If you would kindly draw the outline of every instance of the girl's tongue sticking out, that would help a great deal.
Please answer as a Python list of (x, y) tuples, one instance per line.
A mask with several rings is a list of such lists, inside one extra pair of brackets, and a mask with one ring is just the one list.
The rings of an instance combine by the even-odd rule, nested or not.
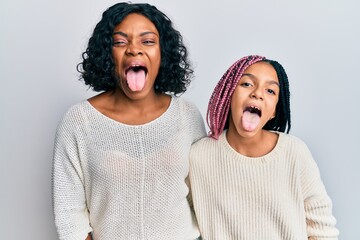
[(261, 112), (258, 108), (253, 107), (249, 107), (245, 109), (245, 110), (242, 117), (242, 124), (243, 128), (247, 131), (254, 131), (260, 122)]

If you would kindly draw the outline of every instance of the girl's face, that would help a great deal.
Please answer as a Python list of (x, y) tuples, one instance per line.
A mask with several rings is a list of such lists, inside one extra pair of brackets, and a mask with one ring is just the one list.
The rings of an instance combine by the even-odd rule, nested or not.
[(155, 94), (153, 86), (159, 70), (161, 61), (160, 37), (158, 31), (153, 23), (143, 15), (132, 13), (125, 17), (121, 23), (115, 26), (113, 33), (113, 41), (112, 54), (115, 66), (115, 74), (118, 78), (120, 87), (126, 96), (132, 99), (140, 99), (145, 97), (149, 94)]
[(231, 110), (229, 130), (235, 130), (240, 136), (253, 136), (260, 131), (269, 120), (275, 117), (275, 112), (279, 97), (279, 91), (280, 91), (278, 78), (275, 69), (269, 63), (263, 62), (258, 62), (248, 67), (240, 79), (231, 99), (231, 104), (230, 108)]

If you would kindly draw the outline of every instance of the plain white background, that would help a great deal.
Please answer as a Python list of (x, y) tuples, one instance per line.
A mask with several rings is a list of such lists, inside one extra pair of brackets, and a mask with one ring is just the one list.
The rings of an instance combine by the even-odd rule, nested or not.
[[(283, 0), (251, 1), (238, 0), (206, 1), (183, 0), (179, 1), (149, 1), (168, 15), (183, 35), (195, 68), (195, 78), (184, 97), (196, 103), (204, 117), (208, 100), (213, 88), (224, 72), (234, 61), (247, 54), (259, 54), (280, 61), (288, 72), (291, 90), (293, 126), (291, 133), (303, 139), (308, 144), (320, 169), (321, 175), (334, 205), (333, 211), (338, 221), (338, 227), (341, 231), (340, 240), (360, 239), (360, 187), (359, 129), (360, 53), (360, 3), (354, 0), (316, 0), (288, 1)], [(95, 25), (100, 19), (102, 12), (117, 1), (105, 0), (100, 1), (90, 0), (53, 0), (1, 0), (0, 5), (0, 153), (0, 240), (20, 239), (41, 240), (57, 239), (53, 222), (51, 192), (52, 150), (55, 130), (60, 118), (71, 105), (95, 94), (80, 82), (75, 68)]]

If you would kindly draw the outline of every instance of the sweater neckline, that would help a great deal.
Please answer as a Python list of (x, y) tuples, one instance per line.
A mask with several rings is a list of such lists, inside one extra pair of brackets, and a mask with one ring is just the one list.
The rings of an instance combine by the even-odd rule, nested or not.
[(285, 139), (284, 133), (275, 131), (272, 132), (276, 133), (279, 136), (276, 144), (274, 148), (268, 153), (262, 156), (258, 157), (249, 157), (242, 154), (233, 149), (227, 140), (226, 135), (227, 130), (224, 130), (222, 134), (220, 135), (219, 139), (224, 147), (226, 151), (226, 153), (230, 155), (231, 159), (234, 159), (235, 161), (239, 161), (243, 163), (252, 164), (263, 164), (272, 161), (273, 159), (277, 159), (279, 155), (279, 153), (283, 147), (284, 143), (284, 137)]
[(116, 125), (135, 128), (140, 127), (150, 126), (164, 120), (168, 119), (172, 112), (175, 104), (175, 98), (172, 96), (170, 96), (170, 103), (167, 109), (158, 117), (154, 119), (153, 120), (143, 124), (135, 125), (126, 124), (115, 120), (105, 115), (95, 108), (88, 100), (84, 100), (85, 107), (91, 112), (93, 113), (104, 120)]

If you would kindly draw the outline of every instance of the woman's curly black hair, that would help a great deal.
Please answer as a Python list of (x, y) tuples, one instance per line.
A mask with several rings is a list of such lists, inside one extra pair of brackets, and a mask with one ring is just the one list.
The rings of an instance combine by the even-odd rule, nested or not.
[(83, 61), (77, 65), (77, 71), (81, 74), (80, 78), (95, 91), (105, 91), (114, 90), (118, 85), (118, 81), (114, 74), (114, 64), (112, 55), (113, 35), (113, 28), (117, 25), (128, 15), (132, 13), (137, 13), (142, 15), (149, 19), (156, 27), (160, 36), (161, 62), (159, 72), (154, 84), (154, 89), (156, 93), (164, 93), (179, 94), (185, 92), (191, 80), (193, 73), (188, 57), (188, 53), (183, 41), (181, 34), (174, 28), (171, 20), (154, 6), (147, 4), (136, 4), (123, 2), (113, 5), (104, 12), (100, 21), (96, 26), (90, 39), (86, 50), (82, 55)]

